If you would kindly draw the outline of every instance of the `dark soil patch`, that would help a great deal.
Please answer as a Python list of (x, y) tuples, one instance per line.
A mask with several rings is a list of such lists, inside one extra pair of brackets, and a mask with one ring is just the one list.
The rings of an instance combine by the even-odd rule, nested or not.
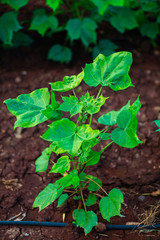
[[(142, 107), (138, 116), (139, 123), (138, 136), (144, 143), (133, 149), (120, 148), (115, 144), (104, 152), (98, 165), (92, 167), (87, 172), (100, 178), (104, 185), (105, 190), (108, 191), (114, 187), (118, 187), (123, 191), (125, 199), (122, 211), (124, 218), (116, 217), (111, 220), (111, 224), (125, 224), (128, 222), (139, 222), (138, 215), (142, 213), (152, 205), (156, 205), (160, 197), (143, 196), (144, 193), (150, 193), (160, 188), (160, 165), (159, 161), (160, 153), (160, 134), (155, 132), (157, 126), (152, 122), (160, 117), (160, 71), (159, 67), (160, 57), (160, 52), (142, 53), (134, 51), (134, 62), (130, 74), (135, 87), (116, 93), (106, 88), (103, 92), (105, 96), (110, 96), (101, 110), (100, 115), (111, 110), (117, 110), (129, 100), (134, 101), (139, 94), (142, 103)], [(70, 202), (63, 209), (56, 209), (56, 202), (38, 214), (38, 209), (33, 209), (32, 206), (34, 200), (38, 193), (50, 182), (54, 182), (58, 176), (46, 173), (36, 174), (34, 162), (41, 152), (48, 145), (40, 137), (47, 128), (47, 123), (41, 124), (36, 127), (28, 129), (17, 129), (13, 132), (13, 126), (15, 119), (8, 111), (5, 105), (2, 103), (0, 113), (0, 220), (7, 220), (20, 213), (25, 213), (24, 220), (62, 222), (62, 213), (66, 214), (66, 222), (72, 223), (71, 210), (74, 203)], [(70, 66), (62, 65), (46, 61), (44, 54), (41, 54), (41, 49), (35, 46), (35, 49), (21, 49), (18, 51), (10, 50), (1, 56), (0, 84), (0, 100), (1, 104), (6, 98), (14, 98), (23, 93), (28, 93), (38, 88), (47, 87), (49, 82), (60, 80), (66, 75), (78, 74), (84, 66), (86, 62), (92, 62), (88, 58), (83, 57), (81, 62), (77, 60), (75, 64)], [(107, 231), (100, 233), (94, 230), (87, 236), (84, 236), (83, 230), (76, 228), (70, 226), (64, 228), (30, 227), (0, 227), (0, 240), (20, 239), (45, 240), (50, 239), (54, 240), (95, 239), (110, 239), (115, 240), (126, 239), (138, 239), (149, 240), (160, 239), (159, 232), (153, 232), (141, 233), (134, 231)], [(84, 84), (82, 84), (82, 93), (86, 92), (89, 88)], [(92, 89), (91, 93), (96, 94), (99, 89)], [(99, 213), (99, 220), (105, 222), (101, 218)], [(98, 117), (99, 116), (95, 116), (95, 121)], [(60, 94), (57, 99), (60, 100)], [(156, 220), (160, 222), (160, 218)]]

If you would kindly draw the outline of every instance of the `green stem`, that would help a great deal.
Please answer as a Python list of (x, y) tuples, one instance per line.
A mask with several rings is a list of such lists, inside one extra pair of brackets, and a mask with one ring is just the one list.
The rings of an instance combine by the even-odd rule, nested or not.
[(69, 157), (71, 160), (73, 164), (74, 169), (76, 169), (75, 163), (73, 157), (68, 153), (66, 153)]
[(72, 89), (74, 96), (77, 98), (76, 94), (74, 89)]
[(90, 118), (89, 126), (91, 126), (92, 120), (93, 115), (91, 113)]
[(102, 152), (113, 143), (113, 141), (111, 142), (102, 149), (101, 152)]
[(101, 86), (97, 95), (96, 99), (96, 101), (101, 93), (103, 86)]
[(108, 196), (107, 192), (96, 182), (92, 179), (87, 177), (84, 178), (86, 178), (93, 182), (98, 186), (99, 186), (100, 189)]
[(84, 207), (86, 213), (87, 211), (84, 199), (83, 197), (82, 190), (80, 188), (80, 192), (82, 200)]

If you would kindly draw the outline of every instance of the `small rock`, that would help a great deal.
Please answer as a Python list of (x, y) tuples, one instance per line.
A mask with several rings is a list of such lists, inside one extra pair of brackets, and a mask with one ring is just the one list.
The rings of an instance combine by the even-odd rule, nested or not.
[(28, 233), (24, 233), (24, 236), (28, 237), (30, 235)]
[(15, 79), (16, 84), (17, 83), (20, 83), (21, 81), (21, 79), (18, 75)]
[(23, 74), (21, 75), (25, 75), (23, 76), (27, 75), (27, 70), (26, 72), (25, 70), (21, 72)]
[(142, 195), (141, 194), (138, 198), (139, 201), (144, 201), (146, 197)]
[(106, 227), (105, 224), (100, 222), (99, 224), (98, 222), (98, 226), (95, 227), (95, 230), (101, 233), (105, 232), (106, 231)]

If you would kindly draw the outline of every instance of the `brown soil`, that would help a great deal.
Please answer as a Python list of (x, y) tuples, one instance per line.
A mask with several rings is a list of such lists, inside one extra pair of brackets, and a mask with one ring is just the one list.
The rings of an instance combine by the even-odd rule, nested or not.
[[(142, 103), (142, 107), (138, 116), (139, 125), (138, 130), (138, 136), (144, 143), (133, 149), (129, 149), (121, 148), (115, 144), (103, 153), (101, 160), (97, 166), (93, 166), (88, 169), (88, 173), (98, 177), (102, 180), (105, 190), (108, 191), (114, 187), (118, 187), (123, 191), (125, 199), (122, 209), (123, 218), (115, 217), (111, 220), (111, 224), (125, 224), (128, 222), (139, 222), (139, 215), (151, 206), (156, 206), (160, 197), (153, 197), (149, 195), (142, 195), (145, 193), (150, 193), (160, 188), (160, 165), (159, 161), (160, 153), (160, 134), (155, 132), (157, 126), (152, 122), (160, 117), (160, 71), (159, 67), (160, 59), (160, 52), (157, 51), (145, 53), (134, 51), (133, 57), (134, 61), (130, 74), (135, 87), (122, 91), (116, 93), (106, 88), (102, 93), (106, 96), (111, 96), (99, 113), (101, 115), (111, 110), (117, 110), (131, 99), (132, 103), (140, 94), (140, 99)], [(46, 123), (41, 124), (36, 127), (28, 129), (22, 129), (18, 128), (13, 132), (13, 126), (15, 119), (8, 111), (5, 105), (2, 103), (0, 113), (0, 220), (7, 220), (20, 213), (22, 214), (17, 218), (24, 216), (23, 220), (36, 221), (43, 221), (62, 222), (62, 214), (65, 213), (67, 223), (72, 223), (71, 210), (74, 203), (70, 201), (67, 206), (61, 209), (56, 209), (56, 202), (39, 213), (37, 209), (33, 209), (32, 206), (34, 200), (38, 193), (50, 182), (54, 182), (58, 176), (46, 173), (36, 174), (34, 162), (41, 152), (48, 145), (40, 137), (48, 127)], [(33, 48), (23, 48), (16, 50), (1, 51), (0, 88), (0, 100), (1, 104), (6, 98), (14, 98), (23, 93), (28, 93), (38, 88), (47, 87), (49, 82), (60, 80), (66, 75), (78, 74), (84, 66), (86, 62), (92, 62), (87, 56), (82, 56), (81, 61), (77, 60), (68, 66), (50, 62), (45, 59), (45, 51), (42, 47), (34, 45)], [(123, 240), (132, 239), (149, 240), (160, 239), (159, 232), (129, 231), (106, 231), (102, 233), (94, 229), (88, 236), (85, 236), (82, 229), (74, 228), (70, 226), (63, 228), (31, 227), (18, 227), (0, 226), (0, 240), (20, 239), (37, 240), (64, 240), (84, 239), (88, 240), (99, 239)], [(82, 93), (86, 92), (87, 86), (82, 83)], [(92, 94), (97, 93), (97, 89), (91, 89)], [(98, 211), (100, 222), (108, 223), (103, 221)], [(98, 117), (99, 116), (95, 116), (95, 121)], [(57, 99), (60, 100), (60, 94)], [(157, 218), (157, 224), (160, 220)]]

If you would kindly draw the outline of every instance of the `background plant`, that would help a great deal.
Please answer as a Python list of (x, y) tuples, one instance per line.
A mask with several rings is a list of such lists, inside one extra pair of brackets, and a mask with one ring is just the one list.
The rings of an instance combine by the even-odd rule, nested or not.
[[(77, 75), (69, 76), (65, 76), (62, 81), (55, 82), (51, 83), (51, 94), (47, 88), (38, 89), (28, 94), (23, 94), (14, 99), (5, 100), (8, 109), (17, 119), (14, 125), (14, 130), (17, 126), (26, 128), (33, 127), (47, 120), (52, 122), (48, 127), (47, 131), (42, 135), (43, 139), (50, 142), (50, 144), (35, 161), (36, 168), (36, 172), (43, 172), (47, 170), (52, 152), (58, 155), (58, 160), (53, 163), (50, 173), (59, 173), (62, 177), (53, 183), (50, 183), (39, 193), (34, 202), (33, 207), (39, 207), (40, 211), (58, 199), (57, 207), (61, 207), (72, 197), (77, 203), (77, 208), (73, 211), (72, 215), (76, 225), (82, 227), (87, 235), (98, 222), (96, 213), (87, 209), (89, 207), (97, 203), (103, 218), (108, 221), (115, 215), (121, 216), (120, 211), (123, 200), (123, 194), (119, 189), (115, 188), (108, 193), (102, 186), (101, 180), (95, 176), (89, 175), (87, 172), (88, 167), (96, 164), (99, 162), (102, 152), (112, 144), (115, 143), (122, 147), (129, 148), (135, 147), (142, 142), (138, 139), (137, 132), (137, 114), (141, 106), (139, 96), (132, 105), (129, 101), (117, 111), (111, 111), (99, 117), (98, 122), (102, 125), (101, 129), (92, 129), (92, 119), (94, 114), (98, 113), (108, 98), (102, 95), (102, 89), (107, 86), (116, 91), (123, 90), (133, 85), (128, 74), (132, 61), (132, 55), (128, 52), (119, 52), (106, 57), (100, 53), (92, 63), (86, 65), (83, 71)], [(83, 80), (89, 87), (100, 87), (96, 97), (90, 95), (88, 91), (83, 95), (80, 98), (76, 96), (76, 89)], [(73, 94), (67, 97), (62, 96), (63, 103), (59, 104), (56, 100), (54, 92), (64, 92), (72, 90)], [(106, 141), (106, 145), (99, 151), (95, 151), (94, 146)], [(66, 112), (70, 112), (70, 118), (74, 117), (74, 121), (62, 116)]]
[[(153, 44), (156, 45), (156, 39), (159, 34), (160, 14), (160, 6), (158, 0), (149, 1), (149, 0), (134, 1), (130, 0), (106, 0), (108, 1), (100, 0), (92, 0), (86, 1), (82, 0), (78, 1), (55, 0), (55, 1), (46, 0), (43, 7), (32, 12), (32, 19), (27, 19), (21, 23), (18, 19), (22, 7), (27, 8), (28, 0), (14, 1), (16, 0), (0, 0), (1, 4), (8, 4), (13, 9), (4, 13), (0, 18), (0, 38), (3, 46), (13, 46), (17, 47), (21, 45), (27, 46), (33, 42), (33, 39), (27, 34), (31, 31), (35, 31), (43, 37), (45, 36), (55, 38), (56, 34), (61, 32), (65, 35), (63, 44), (61, 46), (58, 42), (49, 49), (48, 55), (48, 59), (67, 63), (71, 61), (72, 57), (72, 51), (71, 47), (76, 40), (81, 41), (83, 46), (88, 50), (92, 49), (94, 58), (100, 53), (108, 55), (114, 52), (119, 47), (107, 39), (99, 39), (99, 35), (97, 36), (98, 31), (100, 26), (105, 23), (106, 27), (108, 23), (121, 34), (129, 30), (138, 29), (142, 36), (150, 38)], [(106, 33), (110, 30), (106, 29)], [(26, 22), (28, 27), (26, 29)]]

